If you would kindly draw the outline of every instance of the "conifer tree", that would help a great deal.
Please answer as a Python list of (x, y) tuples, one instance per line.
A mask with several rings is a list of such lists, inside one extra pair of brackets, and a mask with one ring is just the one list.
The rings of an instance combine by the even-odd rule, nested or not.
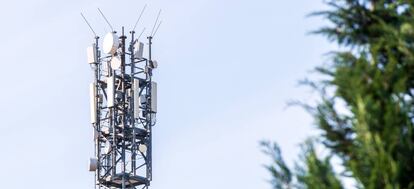
[[(329, 10), (311, 14), (324, 17), (330, 23), (326, 26), (313, 33), (326, 36), (329, 40), (336, 43), (345, 50), (331, 53), (331, 64), (315, 68), (317, 72), (328, 79), (306, 82), (320, 93), (320, 99), (316, 106), (303, 105), (314, 117), (316, 126), (322, 133), (316, 137), (318, 142), (305, 142), (301, 161), (293, 171), (285, 164), (278, 145), (267, 142), (263, 143), (264, 151), (272, 157), (273, 163), (267, 167), (273, 178), (272, 182), (275, 189), (294, 188), (344, 188), (339, 175), (353, 178), (357, 183), (357, 188), (375, 189), (384, 188), (394, 189), (398, 188), (407, 189), (414, 188), (414, 55), (414, 1), (410, 0), (328, 0)], [(345, 171), (340, 173), (335, 172), (332, 167), (331, 157), (339, 158)], [(317, 154), (314, 145), (320, 145), (329, 151), (329, 155), (323, 156)], [(341, 105), (341, 112), (337, 109)]]

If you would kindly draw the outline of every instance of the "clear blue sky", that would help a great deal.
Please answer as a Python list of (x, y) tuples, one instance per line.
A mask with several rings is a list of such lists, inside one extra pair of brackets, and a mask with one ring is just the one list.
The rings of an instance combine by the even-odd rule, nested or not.
[(92, 73), (86, 61), (86, 47), (93, 42), (92, 35), (80, 16), (82, 10), (99, 35), (103, 36), (109, 30), (95, 9), (100, 7), (117, 30), (123, 25), (131, 29), (144, 4), (149, 4), (138, 30), (144, 27), (149, 31), (159, 9), (163, 10), (162, 17), (163, 23), (154, 42), (154, 55), (160, 62), (155, 78), (159, 84), (159, 103), (158, 123), (154, 129), (154, 178), (152, 189), (196, 189), (272, 188), (267, 182), (269, 175), (262, 166), (270, 161), (260, 151), (258, 142), (264, 138), (280, 142), (287, 161), (291, 164), (299, 151), (298, 144), (314, 131), (311, 117), (299, 108), (284, 109), (289, 99), (309, 99), (311, 95), (308, 89), (297, 87), (297, 81), (307, 76), (312, 68), (323, 63), (327, 59), (322, 55), (334, 47), (321, 37), (306, 34), (324, 24), (320, 18), (306, 18), (307, 13), (324, 8), (320, 0), (285, 1), (281, 0), (180, 0), (116, 1), (112, 0), (90, 1), (81, 0), (63, 1), (42, 0), (36, 1), (15, 0), (2, 3), (0, 14), (2, 44), (1, 45), (0, 103), (2, 107), (0, 129), (0, 174), (1, 188), (66, 189), (93, 189), (93, 174), (87, 171), (87, 160), (93, 153), (92, 127), (89, 123), (88, 85), (92, 78)]

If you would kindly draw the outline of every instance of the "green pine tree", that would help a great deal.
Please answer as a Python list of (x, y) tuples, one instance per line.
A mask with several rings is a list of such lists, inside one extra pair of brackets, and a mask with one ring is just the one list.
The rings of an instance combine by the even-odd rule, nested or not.
[[(306, 81), (307, 84), (315, 88), (320, 94), (320, 99), (315, 107), (303, 105), (315, 118), (315, 124), (322, 134), (316, 138), (321, 142), (309, 141), (305, 142), (301, 160), (293, 171), (285, 164), (278, 146), (268, 142), (262, 143), (265, 152), (272, 157), (273, 163), (267, 167), (273, 177), (272, 182), (275, 189), (294, 188), (344, 188), (339, 175), (352, 178), (357, 182), (357, 188), (378, 189), (414, 188), (414, 78), (414, 0), (329, 0), (327, 3), (332, 9), (311, 14), (324, 17), (330, 22), (330, 26), (319, 29), (314, 33), (326, 36), (330, 41), (338, 43), (345, 50), (338, 52), (333, 52), (330, 66), (319, 67), (315, 69), (327, 79), (318, 81)], [(345, 171), (338, 174), (332, 169), (331, 157), (339, 158)], [(314, 146), (319, 144), (329, 151), (329, 155), (323, 156), (317, 153)], [(338, 102), (342, 102), (347, 112), (338, 110)]]

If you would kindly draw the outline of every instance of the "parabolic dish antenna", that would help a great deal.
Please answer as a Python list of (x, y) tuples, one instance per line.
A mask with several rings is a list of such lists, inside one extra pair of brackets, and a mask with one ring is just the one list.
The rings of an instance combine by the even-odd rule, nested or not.
[(113, 57), (112, 58), (110, 62), (111, 68), (115, 70), (120, 69), (121, 65), (121, 59), (119, 57), (115, 56)]
[(144, 144), (140, 144), (138, 147), (140, 152), (145, 153), (146, 153), (147, 149), (147, 146)]
[(111, 33), (106, 34), (104, 38), (103, 45), (103, 49), (104, 53), (109, 54), (115, 55), (117, 49), (119, 46), (119, 40), (118, 36), (114, 33), (111, 32)]

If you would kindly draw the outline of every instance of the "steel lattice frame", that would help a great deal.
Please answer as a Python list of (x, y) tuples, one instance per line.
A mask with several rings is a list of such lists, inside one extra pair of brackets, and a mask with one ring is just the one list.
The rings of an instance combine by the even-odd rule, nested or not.
[[(112, 69), (109, 62), (113, 55), (106, 56), (102, 56), (99, 49), (99, 37), (96, 37), (95, 45), (97, 53), (97, 62), (92, 65), (95, 75), (93, 84), (96, 91), (94, 99), (96, 107), (96, 122), (92, 123), (94, 130), (95, 154), (98, 166), (95, 172), (96, 188), (148, 188), (152, 179), (152, 163), (151, 159), (152, 149), (152, 127), (155, 123), (155, 118), (156, 110), (153, 110), (152, 103), (156, 103), (152, 95), (154, 85), (156, 85), (152, 80), (153, 63), (151, 57), (152, 36), (148, 37), (148, 58), (137, 58), (134, 54), (135, 31), (130, 32), (130, 39), (127, 43), (127, 37), (124, 33), (124, 29), (122, 27), (122, 34), (119, 38), (120, 44), (115, 56), (119, 56), (121, 60), (121, 67), (117, 70)], [(113, 107), (108, 107), (109, 94), (110, 84), (109, 79), (113, 79), (114, 86), (114, 91)], [(143, 145), (147, 150), (139, 150), (139, 145)]]

